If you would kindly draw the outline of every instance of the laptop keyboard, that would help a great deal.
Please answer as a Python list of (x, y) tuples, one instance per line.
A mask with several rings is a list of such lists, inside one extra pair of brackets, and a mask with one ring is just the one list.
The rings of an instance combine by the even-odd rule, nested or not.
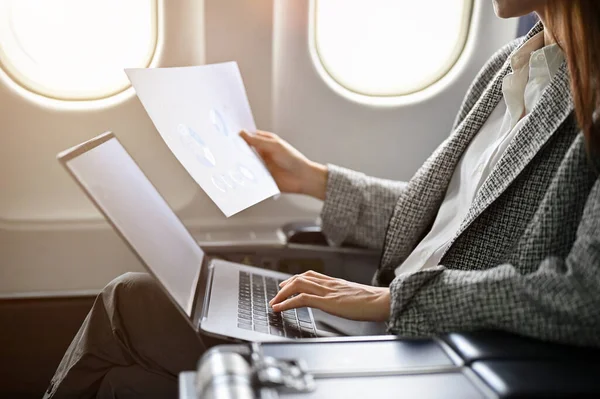
[(279, 313), (272, 310), (268, 303), (277, 293), (279, 289), (279, 284), (284, 280), (278, 280), (273, 278), (247, 272), (239, 271), (238, 323), (238, 327), (259, 332), (282, 337), (297, 338), (309, 338), (316, 337), (315, 325), (311, 320), (308, 308), (301, 308), (289, 310)]

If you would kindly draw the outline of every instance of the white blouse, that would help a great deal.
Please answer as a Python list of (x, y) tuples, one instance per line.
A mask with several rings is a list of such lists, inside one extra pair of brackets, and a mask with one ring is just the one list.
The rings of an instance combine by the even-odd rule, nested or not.
[(543, 47), (544, 41), (544, 33), (540, 32), (525, 43), (510, 59), (512, 72), (504, 78), (502, 87), (504, 100), (500, 102), (477, 134), (473, 139), (459, 161), (450, 182), (444, 199), (431, 229), (408, 257), (395, 271), (396, 275), (413, 272), (438, 265), (450, 242), (454, 237), (467, 214), (478, 191), (504, 153), (510, 142), (519, 130), (564, 60), (564, 56), (558, 45), (554, 44)]

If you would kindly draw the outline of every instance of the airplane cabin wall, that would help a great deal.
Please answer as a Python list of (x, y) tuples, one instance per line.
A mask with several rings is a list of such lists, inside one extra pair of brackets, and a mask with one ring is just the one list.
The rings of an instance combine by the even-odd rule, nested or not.
[[(82, 105), (64, 104), (27, 93), (2, 74), (0, 83), (0, 295), (40, 295), (78, 291), (95, 291), (122, 272), (143, 270), (137, 260), (108, 226), (55, 159), (58, 152), (107, 130), (114, 131), (158, 189), (192, 229), (199, 232), (219, 228), (240, 228), (251, 225), (277, 226), (287, 220), (316, 218), (321, 203), (301, 196), (285, 196), (277, 200), (268, 200), (227, 220), (197, 186), (168, 151), (131, 89), (115, 98)], [(382, 177), (408, 179), (431, 152), (450, 132), (450, 124), (469, 83), (491, 53), (515, 36), (516, 21), (500, 21), (494, 17), (490, 1), (476, 0), (467, 47), (457, 66), (436, 90), (436, 95), (397, 107), (375, 107), (357, 103), (341, 96), (325, 83), (312, 63), (308, 41), (309, 1), (265, 0), (221, 0), (167, 1), (159, 1), (159, 45), (153, 66), (179, 66), (235, 60), (239, 63), (257, 125), (261, 129), (274, 130), (315, 160), (340, 164)], [(424, 15), (423, 28), (428, 26)]]
[[(320, 162), (327, 162), (351, 168), (378, 177), (401, 180), (408, 180), (431, 153), (450, 133), (452, 124), (464, 95), (477, 72), (495, 51), (516, 37), (517, 20), (501, 20), (495, 16), (491, 1), (475, 0), (473, 5), (471, 26), (463, 53), (449, 73), (430, 87), (414, 95), (408, 95), (402, 104), (385, 106), (369, 104), (340, 93), (340, 89), (327, 84), (315, 66), (310, 54), (311, 39), (306, 26), (310, 24), (310, 2), (276, 1), (275, 29), (274, 88), (274, 129), (308, 156)], [(422, 30), (430, 29), (427, 16), (423, 16)], [(419, 40), (420, 32), (416, 30), (410, 40)], [(407, 56), (406, 62), (420, 62)]]

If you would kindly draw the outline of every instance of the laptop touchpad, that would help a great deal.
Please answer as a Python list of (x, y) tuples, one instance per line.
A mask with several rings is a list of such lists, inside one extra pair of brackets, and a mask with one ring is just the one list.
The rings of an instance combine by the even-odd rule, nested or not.
[(312, 308), (312, 311), (317, 329), (323, 331), (331, 332), (344, 335), (353, 336), (386, 335), (386, 323), (379, 322), (353, 321), (329, 314), (321, 310)]

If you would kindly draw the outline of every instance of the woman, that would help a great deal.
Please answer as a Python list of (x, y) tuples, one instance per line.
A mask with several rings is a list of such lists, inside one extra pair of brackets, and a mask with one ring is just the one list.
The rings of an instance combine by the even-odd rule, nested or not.
[[(241, 136), (260, 153), (282, 191), (307, 194), (326, 201), (321, 215), (324, 232), (333, 243), (349, 242), (382, 249), (382, 261), (374, 280), (375, 286), (367, 286), (308, 272), (285, 281), (279, 294), (270, 303), (277, 312), (306, 305), (354, 320), (387, 321), (389, 333), (404, 336), (422, 336), (452, 331), (494, 328), (556, 342), (600, 346), (600, 176), (600, 130), (595, 116), (598, 107), (600, 68), (600, 4), (594, 0), (494, 0), (496, 12), (500, 17), (515, 17), (536, 11), (542, 21), (523, 39), (516, 40), (497, 52), (481, 71), (467, 93), (449, 138), (444, 141), (407, 184), (377, 179), (338, 167), (313, 163), (274, 134), (263, 132)], [(142, 274), (128, 274), (113, 281), (104, 289), (64, 357), (46, 397), (112, 396), (125, 393), (151, 393), (157, 396), (175, 393), (177, 372), (192, 368), (208, 343), (187, 326), (152, 280)]]

